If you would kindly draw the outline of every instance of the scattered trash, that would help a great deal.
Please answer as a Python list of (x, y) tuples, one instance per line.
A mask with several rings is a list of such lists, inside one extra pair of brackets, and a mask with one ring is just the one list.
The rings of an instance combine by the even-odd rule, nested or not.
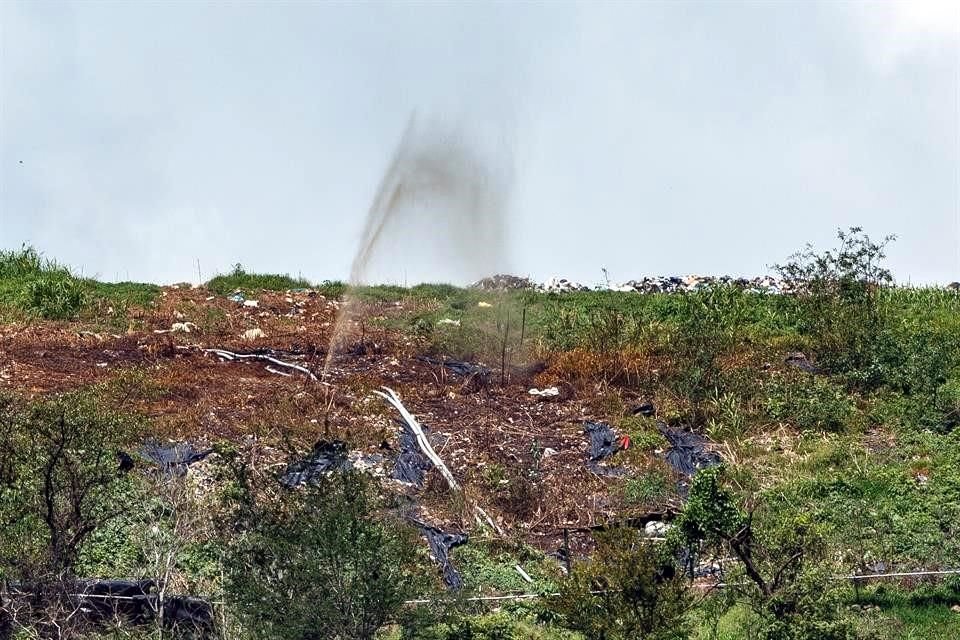
[(585, 291), (589, 291), (591, 287), (562, 278), (553, 277), (538, 287), (539, 290), (550, 293), (563, 293)]
[(552, 397), (559, 396), (560, 392), (559, 388), (554, 386), (555, 387), (548, 387), (543, 389), (531, 388), (528, 392), (528, 394), (541, 397)]
[(665, 537), (671, 526), (661, 521), (649, 521), (644, 526), (644, 533), (646, 537), (660, 538)]
[(246, 300), (242, 302), (244, 307), (256, 308), (260, 305), (259, 304), (257, 300)]
[(177, 322), (172, 325), (170, 331), (173, 332), (179, 332), (190, 333), (192, 329), (197, 329), (197, 325), (193, 323), (188, 321), (189, 322)]
[(438, 321), (436, 325), (448, 325), (455, 326), (459, 327), (461, 324), (460, 320), (458, 320), (447, 318), (445, 318)]
[(493, 305), (490, 303), (484, 301), (480, 301), (477, 306), (481, 308), (491, 308)]
[(658, 431), (667, 438), (671, 446), (666, 452), (665, 459), (672, 467), (684, 475), (690, 477), (700, 469), (718, 464), (722, 461), (717, 453), (708, 449), (710, 441), (701, 435), (685, 430), (672, 428), (664, 424), (658, 424)]
[(262, 338), (266, 338), (266, 334), (259, 328), (253, 328), (245, 331), (241, 336), (243, 340), (251, 341)]
[(608, 282), (603, 285), (592, 287), (564, 278), (555, 276), (538, 285), (528, 280), (517, 278), (517, 286), (497, 286), (495, 282), (497, 278), (516, 278), (511, 276), (496, 276), (479, 281), (471, 286), (481, 289), (503, 289), (512, 288), (531, 289), (551, 293), (564, 293), (597, 290), (644, 293), (678, 293), (698, 291), (721, 286), (735, 287), (751, 292), (773, 294), (788, 293), (793, 290), (791, 284), (777, 277), (767, 275), (753, 278), (735, 278), (728, 276), (710, 276), (689, 275), (685, 276), (662, 276), (644, 277), (638, 280), (631, 280), (618, 284)]
[(418, 522), (417, 524), (421, 532), (427, 540), (433, 558), (441, 567), (444, 584), (451, 590), (460, 590), (463, 586), (463, 581), (461, 575), (451, 563), (449, 557), (450, 550), (468, 542), (469, 537), (466, 533), (458, 534), (446, 533), (435, 527)]
[(555, 449), (548, 447), (543, 450), (542, 454), (542, 458), (548, 458), (552, 456), (557, 455), (558, 452)]
[(280, 481), (285, 487), (292, 488), (307, 483), (311, 483), (330, 472), (339, 472), (352, 470), (353, 466), (347, 456), (348, 448), (345, 442), (338, 440), (329, 441), (320, 439), (314, 446), (307, 459), (289, 464)]
[(244, 303), (245, 299), (244, 295), (238, 291), (231, 295), (228, 299), (234, 302), (239, 303)]
[(785, 358), (784, 362), (790, 365), (800, 369), (808, 373), (819, 373), (819, 368), (809, 361), (804, 353), (800, 352), (793, 352)]
[(140, 455), (159, 466), (162, 473), (166, 476), (174, 475), (179, 476), (185, 475), (189, 465), (200, 461), (213, 453), (213, 449), (198, 450), (191, 443), (181, 442), (159, 443), (155, 441), (151, 441), (144, 444), (139, 451)]

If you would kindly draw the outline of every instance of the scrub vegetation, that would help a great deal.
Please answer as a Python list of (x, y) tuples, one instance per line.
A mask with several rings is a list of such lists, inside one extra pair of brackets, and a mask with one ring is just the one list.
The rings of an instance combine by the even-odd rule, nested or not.
[[(960, 292), (897, 287), (884, 263), (885, 246), (856, 228), (841, 232), (833, 249), (806, 248), (775, 267), (791, 291), (774, 295), (726, 285), (683, 293), (487, 291), (438, 284), (358, 288), (236, 269), (196, 289), (86, 280), (28, 247), (0, 252), (0, 638), (200, 638), (499, 640), (616, 640), (632, 638), (758, 640), (941, 638), (960, 637), (960, 550)], [(461, 485), (452, 492), (437, 471), (425, 468), (422, 486), (389, 478), (403, 449), (391, 409), (370, 393), (383, 384), (397, 390)], [(717, 461), (688, 477), (670, 465), (671, 436), (691, 432), (703, 438)], [(425, 530), (470, 534), (448, 552), (463, 589), (449, 591)], [(290, 470), (333, 441), (347, 452), (321, 474), (290, 482)], [(609, 459), (588, 460), (585, 420), (607, 423), (619, 439)], [(148, 446), (187, 442), (197, 447), (195, 458), (158, 463)], [(328, 354), (341, 300), (354, 300), (341, 353)], [(294, 362), (318, 378), (265, 361), (217, 359), (206, 347)], [(110, 579), (142, 589), (124, 597)]]

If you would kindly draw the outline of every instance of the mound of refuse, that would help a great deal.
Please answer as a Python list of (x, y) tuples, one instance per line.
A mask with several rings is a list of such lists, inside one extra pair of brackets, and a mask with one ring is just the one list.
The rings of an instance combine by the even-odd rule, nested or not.
[(531, 290), (537, 288), (537, 284), (529, 278), (505, 274), (498, 274), (481, 279), (469, 286), (472, 288), (488, 291), (521, 290)]

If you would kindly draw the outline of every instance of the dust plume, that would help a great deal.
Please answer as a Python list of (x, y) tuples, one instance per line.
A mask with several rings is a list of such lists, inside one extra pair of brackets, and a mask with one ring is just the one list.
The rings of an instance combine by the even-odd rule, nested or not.
[[(452, 125), (436, 119), (422, 120), (412, 117), (394, 153), (369, 209), (358, 249), (351, 266), (349, 284), (351, 289), (364, 284), (387, 283), (410, 285), (422, 282), (453, 282), (463, 284), (506, 269), (507, 263), (506, 230), (507, 207), (513, 171), (512, 154), (502, 132)], [(343, 346), (347, 329), (357, 318), (359, 306), (356, 296), (348, 292), (344, 299), (332, 336), (324, 372), (328, 371), (333, 355)]]

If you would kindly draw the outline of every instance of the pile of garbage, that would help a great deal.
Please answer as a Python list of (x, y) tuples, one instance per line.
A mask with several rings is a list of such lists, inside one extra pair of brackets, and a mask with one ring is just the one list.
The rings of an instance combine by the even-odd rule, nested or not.
[(528, 278), (506, 274), (498, 274), (496, 275), (484, 278), (470, 285), (471, 288), (489, 291), (520, 290), (531, 290), (537, 288), (537, 284)]
[(645, 293), (674, 293), (691, 292), (721, 286), (737, 287), (747, 291), (772, 294), (788, 293), (793, 290), (789, 282), (777, 277), (769, 275), (751, 278), (724, 276), (703, 276), (697, 275), (675, 276), (649, 276), (636, 280), (629, 280), (620, 284), (610, 283), (603, 285), (591, 286), (565, 278), (554, 276), (539, 285), (527, 278), (505, 275), (496, 275), (479, 281), (470, 286), (483, 290), (502, 290), (527, 289), (550, 293), (564, 293), (594, 291), (611, 291)]
[(612, 290), (643, 293), (670, 293), (689, 292), (721, 286), (730, 286), (753, 292), (773, 294), (788, 293), (791, 289), (790, 284), (780, 278), (768, 275), (754, 278), (736, 278), (729, 276), (707, 276), (690, 275), (682, 277), (678, 276), (663, 277), (665, 276), (645, 277), (639, 280), (631, 280), (619, 285), (608, 287)]

